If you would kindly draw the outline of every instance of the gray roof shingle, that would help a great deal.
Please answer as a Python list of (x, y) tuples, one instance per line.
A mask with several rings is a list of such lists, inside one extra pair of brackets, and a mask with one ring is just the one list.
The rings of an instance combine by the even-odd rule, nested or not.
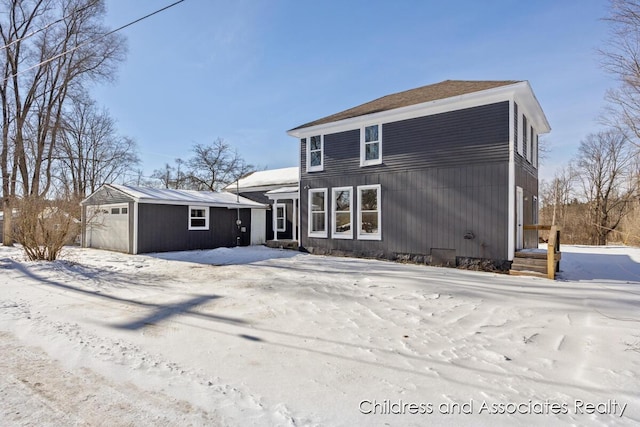
[(522, 82), (513, 80), (499, 81), (476, 81), (454, 80), (447, 80), (438, 83), (388, 95), (346, 110), (302, 125), (290, 130), (295, 130), (375, 113), (418, 104), (457, 96), (514, 84)]

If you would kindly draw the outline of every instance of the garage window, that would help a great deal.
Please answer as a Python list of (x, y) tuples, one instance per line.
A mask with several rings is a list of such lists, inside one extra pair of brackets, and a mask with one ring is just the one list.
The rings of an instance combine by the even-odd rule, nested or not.
[(120, 208), (111, 208), (111, 214), (116, 214), (114, 215), (120, 214)]
[(208, 207), (190, 206), (189, 209), (189, 230), (209, 230), (209, 211)]

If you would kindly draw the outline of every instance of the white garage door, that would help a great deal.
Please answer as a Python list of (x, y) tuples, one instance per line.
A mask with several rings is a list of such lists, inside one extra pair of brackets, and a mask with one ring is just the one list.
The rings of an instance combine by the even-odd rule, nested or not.
[(87, 209), (87, 225), (86, 244), (88, 247), (111, 250), (125, 253), (129, 252), (129, 210), (127, 204), (113, 204), (111, 205), (102, 205), (98, 207), (89, 206)]

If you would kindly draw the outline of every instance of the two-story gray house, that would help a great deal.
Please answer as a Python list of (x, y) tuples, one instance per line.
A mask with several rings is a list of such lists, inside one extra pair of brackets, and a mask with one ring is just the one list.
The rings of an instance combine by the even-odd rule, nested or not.
[(498, 268), (507, 268), (517, 249), (538, 246), (537, 232), (524, 231), (523, 225), (537, 223), (538, 201), (538, 135), (550, 132), (550, 127), (543, 111), (527, 81), (447, 81), (390, 95), (297, 127), (287, 132), (300, 140), (300, 246), (312, 253), (345, 254), (451, 265), (465, 263), (469, 260), (490, 260)]

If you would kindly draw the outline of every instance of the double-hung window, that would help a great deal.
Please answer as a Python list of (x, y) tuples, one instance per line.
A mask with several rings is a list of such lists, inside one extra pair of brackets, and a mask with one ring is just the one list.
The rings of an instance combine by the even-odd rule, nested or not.
[(524, 153), (523, 157), (530, 161), (530, 141), (528, 137), (529, 135), (529, 130), (526, 116), (523, 115), (523, 124), (522, 128), (523, 132), (523, 141)]
[(328, 236), (327, 229), (327, 188), (323, 189), (310, 189), (308, 195), (308, 223), (309, 221), (308, 230), (308, 237), (316, 237), (325, 238)]
[(376, 124), (374, 125), (366, 126), (361, 129), (361, 141), (360, 160), (361, 166), (375, 165), (382, 163), (382, 157), (381, 142), (382, 138), (381, 131), (381, 125)]
[(287, 231), (286, 230), (286, 206), (283, 204), (279, 204), (279, 203), (275, 205), (276, 215), (276, 231), (281, 232)]
[(308, 138), (307, 151), (307, 172), (319, 171), (323, 171), (323, 161), (324, 157), (323, 152), (323, 148), (324, 143), (322, 135), (312, 136)]
[(332, 238), (345, 239), (353, 239), (353, 233), (352, 227), (353, 217), (353, 212), (352, 208), (353, 204), (352, 187), (337, 187), (332, 189), (332, 202), (333, 206), (332, 213), (332, 222), (333, 226), (332, 231)]
[(193, 206), (189, 206), (189, 223), (188, 230), (209, 230), (209, 207)]
[(357, 200), (358, 230), (357, 234), (359, 239), (366, 240), (381, 240), (381, 185), (365, 185), (357, 187)]
[(533, 127), (531, 127), (531, 146), (532, 144), (531, 161), (532, 165), (537, 168), (538, 156), (538, 137)]

